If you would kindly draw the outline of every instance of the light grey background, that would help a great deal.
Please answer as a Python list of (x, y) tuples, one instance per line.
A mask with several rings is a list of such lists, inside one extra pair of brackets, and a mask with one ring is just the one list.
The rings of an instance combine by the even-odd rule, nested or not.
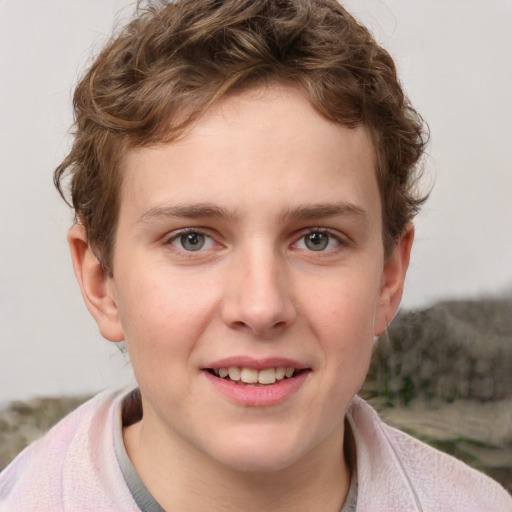
[[(71, 89), (93, 53), (111, 32), (115, 21), (131, 15), (133, 3), (123, 0), (0, 0), (0, 401), (36, 395), (91, 393), (130, 377), (129, 366), (113, 345), (102, 339), (84, 307), (71, 268), (65, 237), (72, 216), (52, 187), (52, 171), (64, 156), (71, 140), (66, 133), (71, 123)], [(508, 293), (512, 288), (512, 0), (351, 0), (344, 3), (394, 55), (410, 99), (430, 124), (432, 135), (426, 166), (426, 186), (436, 183), (430, 199), (417, 221), (417, 236), (403, 307), (421, 307), (443, 298), (457, 298)]]

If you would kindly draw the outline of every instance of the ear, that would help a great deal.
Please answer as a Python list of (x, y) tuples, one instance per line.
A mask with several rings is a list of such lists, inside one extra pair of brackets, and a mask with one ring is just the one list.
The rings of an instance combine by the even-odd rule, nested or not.
[(409, 263), (414, 236), (414, 228), (412, 224), (408, 224), (399, 239), (396, 243), (392, 253), (386, 261), (384, 265), (378, 304), (376, 314), (374, 328), (374, 332), (376, 336), (380, 336), (385, 330), (394, 317), (398, 309), (402, 297), (405, 279)]
[(84, 301), (87, 308), (96, 321), (102, 336), (111, 342), (118, 342), (124, 340), (124, 334), (121, 324), (118, 311), (113, 280), (102, 267), (89, 245), (87, 235), (84, 228), (79, 225), (74, 225), (68, 232), (68, 242), (71, 254), (74, 272), (81, 290)]

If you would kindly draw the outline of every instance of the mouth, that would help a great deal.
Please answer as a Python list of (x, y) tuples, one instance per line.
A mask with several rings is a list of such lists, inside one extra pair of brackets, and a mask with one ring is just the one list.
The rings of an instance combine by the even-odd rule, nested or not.
[(262, 369), (258, 369), (247, 367), (229, 366), (231, 367), (209, 368), (204, 369), (211, 375), (228, 382), (242, 386), (252, 386), (256, 387), (273, 385), (282, 381), (291, 379), (309, 370), (307, 369), (299, 369), (292, 367), (271, 367)]

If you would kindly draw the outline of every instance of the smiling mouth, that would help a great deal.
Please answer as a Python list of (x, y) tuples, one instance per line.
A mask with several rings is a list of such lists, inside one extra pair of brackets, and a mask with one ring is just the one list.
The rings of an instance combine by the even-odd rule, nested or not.
[(267, 368), (260, 370), (244, 367), (223, 367), (214, 369), (210, 368), (206, 369), (210, 374), (234, 384), (242, 385), (263, 386), (273, 385), (278, 382), (293, 378), (307, 370), (303, 369), (298, 369), (291, 367), (285, 367)]

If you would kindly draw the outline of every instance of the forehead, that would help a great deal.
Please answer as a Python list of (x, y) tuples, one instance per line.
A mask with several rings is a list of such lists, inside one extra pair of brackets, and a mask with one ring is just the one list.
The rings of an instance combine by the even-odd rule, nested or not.
[(376, 222), (380, 222), (380, 201), (376, 178), (374, 148), (366, 131), (361, 127), (350, 129), (333, 123), (316, 112), (302, 93), (292, 88), (275, 86), (262, 88), (228, 96), (215, 104), (196, 122), (180, 140), (143, 148), (134, 148), (127, 151), (121, 164), (123, 179), (121, 198), (121, 214), (130, 204), (130, 210), (146, 210), (160, 206), (195, 203), (214, 203), (226, 209), (242, 211), (248, 207), (247, 202), (257, 203), (261, 212), (270, 209), (292, 209), (297, 205), (347, 202), (360, 204)]

